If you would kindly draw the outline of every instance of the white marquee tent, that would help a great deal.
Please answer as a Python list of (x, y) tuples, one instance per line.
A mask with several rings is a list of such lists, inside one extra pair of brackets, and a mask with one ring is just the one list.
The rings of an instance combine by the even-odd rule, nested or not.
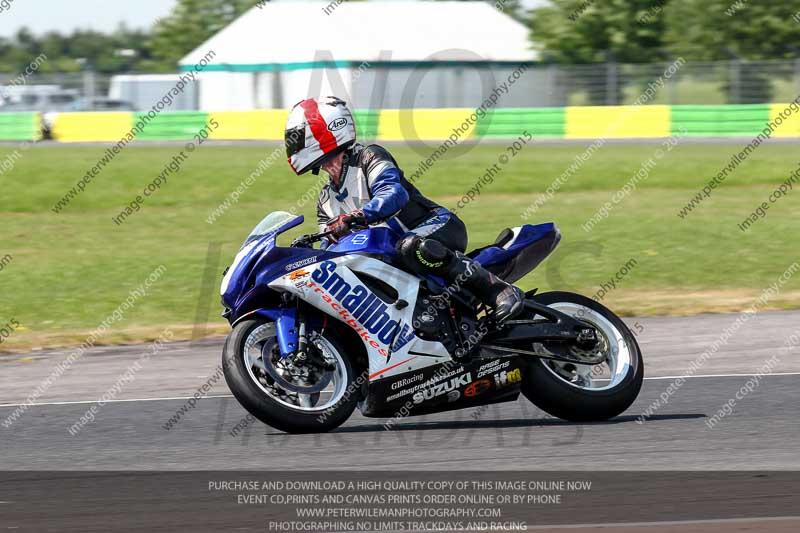
[[(359, 108), (454, 107), (479, 105), (483, 97), (522, 63), (529, 64), (537, 59), (531, 47), (528, 28), (485, 2), (375, 1), (338, 3), (334, 0), (330, 2), (271, 2), (253, 8), (180, 60), (181, 71), (194, 70), (196, 65), (207, 62), (199, 76), (199, 107), (204, 110), (242, 110), (258, 108), (287, 108), (304, 97), (331, 94), (343, 95)], [(535, 105), (530, 96), (535, 77), (526, 75), (524, 81), (503, 105)]]

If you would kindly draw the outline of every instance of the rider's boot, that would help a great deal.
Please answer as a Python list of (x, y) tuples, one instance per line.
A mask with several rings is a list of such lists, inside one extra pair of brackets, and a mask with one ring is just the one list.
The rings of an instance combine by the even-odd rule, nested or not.
[(463, 254), (456, 252), (447, 267), (447, 280), (449, 284), (457, 284), (466, 288), (478, 298), (481, 302), (495, 310), (495, 317), (499, 325), (517, 315), (524, 309), (524, 293), (516, 287), (502, 280), (484, 268), (480, 264)]

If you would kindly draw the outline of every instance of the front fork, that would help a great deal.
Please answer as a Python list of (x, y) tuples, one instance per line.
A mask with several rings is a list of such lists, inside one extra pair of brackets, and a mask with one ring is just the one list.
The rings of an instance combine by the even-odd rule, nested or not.
[[(305, 304), (301, 300), (293, 299), (290, 313), (284, 313), (285, 321), (284, 327), (278, 326), (278, 337), (282, 358), (290, 357), (292, 365), (303, 366), (309, 363), (313, 365), (321, 366), (326, 370), (335, 370), (335, 362), (322, 350), (317, 347), (314, 340), (324, 328), (325, 323), (327, 319), (320, 320), (313, 315), (306, 313)], [(296, 349), (284, 352), (280, 339), (283, 333), (287, 350), (296, 345)]]
[(266, 319), (276, 324), (276, 332), (278, 343), (282, 357), (286, 357), (296, 351), (299, 345), (299, 334), (297, 320), (297, 309), (294, 304), (289, 306), (283, 305), (277, 307), (256, 309), (243, 314), (232, 323), (232, 327), (234, 327), (243, 320), (258, 316)]
[[(272, 311), (272, 318), (276, 321), (277, 337), (282, 359), (293, 355), (295, 361), (299, 363), (305, 362), (308, 354), (308, 330), (309, 316), (305, 311), (304, 302), (287, 293), (283, 299), (281, 307)], [(320, 322), (321, 327), (324, 322)]]

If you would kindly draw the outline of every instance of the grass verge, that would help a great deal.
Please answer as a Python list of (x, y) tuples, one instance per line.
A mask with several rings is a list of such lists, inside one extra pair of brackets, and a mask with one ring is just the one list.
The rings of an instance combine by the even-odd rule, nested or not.
[[(0, 258), (11, 257), (0, 270), (0, 329), (12, 319), (20, 324), (0, 343), (0, 352), (80, 343), (160, 264), (167, 268), (165, 274), (97, 343), (145, 341), (173, 323), (187, 337), (195, 321), (209, 322), (207, 333), (224, 333), (217, 291), (220, 275), (248, 232), (268, 212), (297, 206), (308, 222), (284, 239), (313, 228), (315, 177), (296, 177), (282, 161), (267, 167), (212, 225), (206, 219), (269, 155), (275, 147), (202, 145), (139, 210), (119, 226), (112, 221), (170, 161), (181, 146), (133, 146), (126, 149), (59, 215), (49, 210), (104, 152), (105, 146), (46, 146), (31, 147), (2, 177)], [(743, 310), (798, 259), (796, 240), (798, 206), (794, 190), (778, 202), (745, 234), (737, 227), (797, 166), (796, 145), (763, 145), (684, 220), (675, 214), (742, 147), (738, 145), (680, 145), (663, 157), (622, 201), (588, 233), (581, 226), (632, 177), (659, 146), (653, 145), (605, 145), (580, 167), (534, 215), (523, 221), (525, 210), (570, 165), (585, 145), (535, 145), (524, 147), (459, 213), (469, 227), (471, 248), (491, 242), (503, 227), (555, 220), (564, 237), (553, 257), (519, 284), (524, 288), (572, 290), (593, 296), (614, 278), (616, 287), (603, 294), (603, 303), (622, 314), (679, 314)], [(418, 183), (423, 192), (451, 209), (503, 153), (510, 155), (502, 144), (460, 147), (446, 160), (439, 160)], [(799, 309), (800, 280), (791, 277), (764, 308)], [(408, 174), (431, 152), (429, 148), (390, 147)], [(14, 148), (1, 147), (0, 160), (7, 158)], [(206, 271), (214, 274), (208, 284), (203, 282)]]

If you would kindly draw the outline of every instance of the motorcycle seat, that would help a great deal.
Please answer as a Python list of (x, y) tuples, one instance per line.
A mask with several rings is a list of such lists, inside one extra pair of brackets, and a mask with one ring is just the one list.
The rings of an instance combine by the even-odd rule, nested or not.
[(514, 232), (510, 228), (506, 228), (501, 231), (496, 239), (493, 244), (487, 245), (483, 247), (477, 248), (465, 254), (469, 257), (474, 259), (478, 254), (484, 250), (494, 247), (498, 247), (503, 248), (514, 236)]
[(535, 225), (526, 224), (512, 229), (507, 228), (500, 232), (494, 244), (472, 250), (467, 255), (488, 270), (509, 283), (513, 283), (520, 279), (541, 263), (552, 251), (560, 240), (560, 233), (554, 222)]

